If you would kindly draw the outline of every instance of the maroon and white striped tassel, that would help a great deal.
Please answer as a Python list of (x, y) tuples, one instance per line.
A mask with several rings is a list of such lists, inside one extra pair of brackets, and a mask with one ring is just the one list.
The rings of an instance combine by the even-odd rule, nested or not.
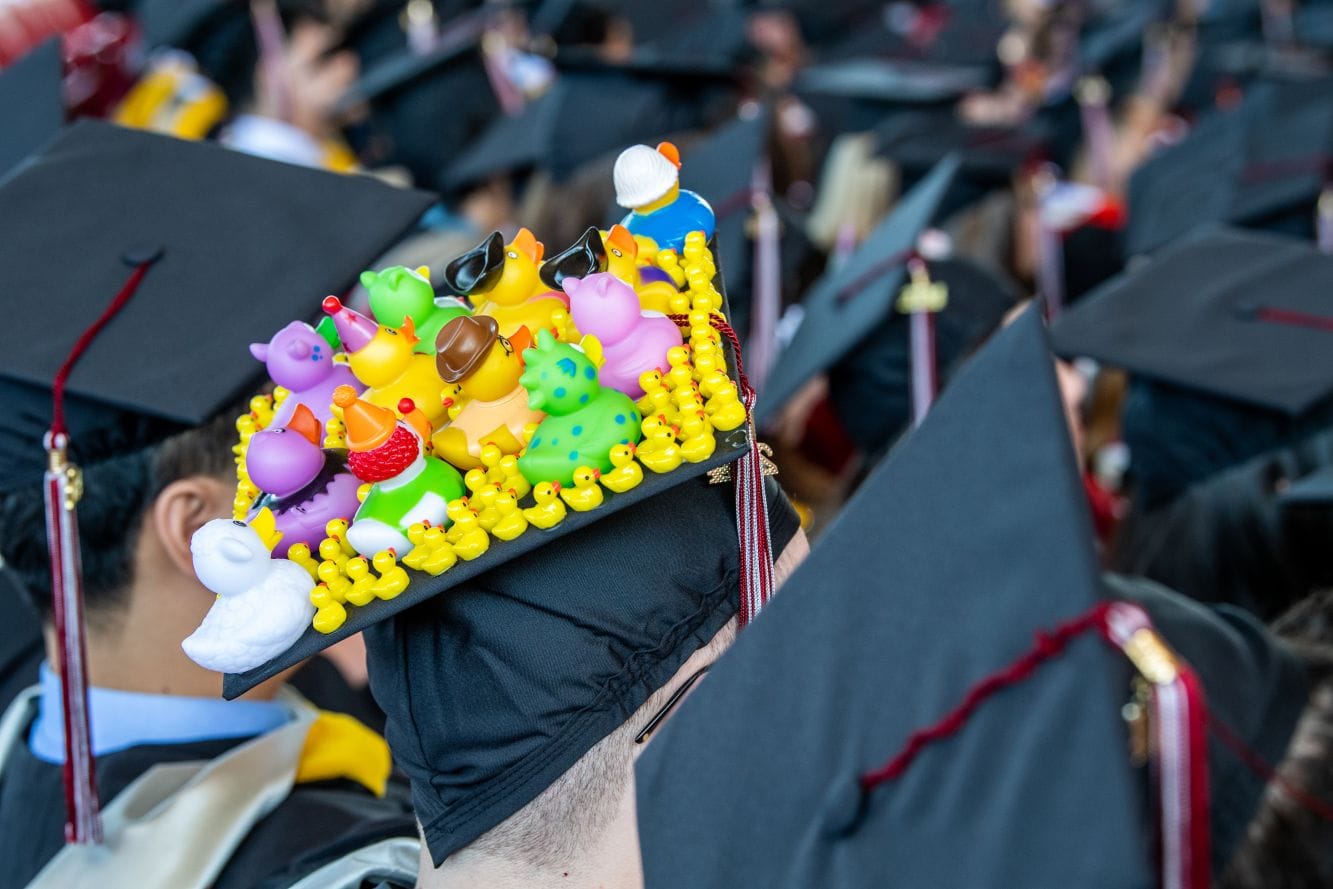
[(913, 424), (917, 427), (923, 422), (933, 403), (938, 392), (935, 315), (947, 306), (947, 290), (944, 285), (931, 282), (924, 262), (918, 258), (909, 261), (910, 281), (898, 299), (898, 310), (909, 315), (910, 333), (910, 359)]
[(1153, 629), (1147, 614), (1137, 606), (1119, 601), (1108, 608), (1105, 631), (1108, 639), (1119, 647), (1152, 686), (1152, 724), (1154, 732), (1163, 889), (1208, 889), (1211, 882), (1207, 731), (1207, 715), (1201, 683), (1190, 667), (1176, 659)]
[(67, 459), (68, 440), (65, 434), (52, 432), (47, 435), (48, 466), (44, 476), (45, 513), (56, 631), (60, 654), (60, 668), (65, 745), (63, 772), (67, 816), (66, 825), (66, 843), (100, 844), (102, 836), (89, 727), (81, 567), (76, 505), (82, 493), (80, 473)]

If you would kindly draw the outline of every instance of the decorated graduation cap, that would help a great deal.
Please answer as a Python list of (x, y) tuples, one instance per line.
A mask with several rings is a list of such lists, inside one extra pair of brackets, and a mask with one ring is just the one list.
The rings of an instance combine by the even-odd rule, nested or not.
[[(338, 176), (252, 158), (220, 148), (82, 121), (70, 127), (0, 184), (0, 268), (14, 293), (27, 295), (7, 310), (12, 342), (0, 360), (0, 396), (7, 419), (0, 433), (0, 492), (42, 488), (46, 496), (55, 614), (69, 719), (66, 756), (72, 808), (70, 837), (80, 843), (99, 839), (86, 720), (76, 508), (80, 490), (78, 469), (144, 448), (215, 416), (257, 378), (260, 365), (235, 345), (263, 339), (306, 302), (303, 294), (345, 289), (362, 266), (410, 226), (429, 203), (428, 195), (393, 189), (373, 180)], [(51, 214), (51, 201), (61, 195), (76, 195), (80, 212)], [(79, 263), (62, 262), (65, 251), (78, 251)]]
[[(1306, 696), (1302, 671), (1255, 623), (1236, 614), (1217, 620), (1170, 599), (1160, 610), (1150, 594), (1138, 599), (1101, 586), (1084, 496), (1038, 311), (1031, 308), (964, 369), (921, 427), (868, 480), (765, 613), (720, 661), (636, 763), (637, 807), (647, 887), (912, 886), (1143, 886), (1155, 884), (1153, 830), (1160, 836), (1162, 885), (1208, 887), (1210, 866), (1226, 861), (1239, 834), (1210, 833), (1209, 798), (1243, 826), (1253, 812), (1264, 782), (1233, 784), (1242, 761), (1217, 743), (1204, 753), (1203, 714), (1226, 721), (1238, 739), (1273, 760), (1281, 756)], [(1129, 700), (1150, 718), (1160, 792), (1133, 766), (1122, 706)], [(981, 497), (1005, 503), (1004, 519), (981, 529), (959, 522)], [(1069, 825), (1095, 823), (1098, 828), (1070, 845)]]
[(1327, 294), (1333, 279), (1333, 259), (1301, 241), (1256, 233), (1222, 229), (1193, 236), (1103, 285), (1055, 322), (1052, 339), (1061, 355), (1087, 357), (1131, 372), (1132, 384), (1123, 424), (1139, 494), (1150, 505), (1168, 501), (1192, 485), (1259, 454), (1302, 439), (1327, 427), (1333, 418)]
[(897, 204), (895, 208), (839, 268), (821, 278), (805, 297), (803, 320), (789, 345), (781, 352), (759, 400), (756, 418), (761, 427), (807, 382), (845, 357), (860, 340), (892, 312), (911, 259), (916, 256), (917, 237), (930, 225), (957, 172), (959, 160), (955, 154), (945, 158)]
[(1325, 78), (1312, 80), (1264, 81), (1252, 85), (1238, 107), (1217, 111), (1201, 120), (1186, 139), (1148, 159), (1135, 173), (1129, 185), (1129, 226), (1126, 233), (1126, 252), (1131, 255), (1154, 251), (1200, 225), (1226, 223), (1308, 236), (1313, 231), (1316, 201), (1325, 184), (1333, 142), (1333, 107), (1326, 101), (1333, 82)]
[(0, 142), (0, 178), (55, 134), (64, 125), (65, 115), (62, 94), (63, 72), (59, 39), (51, 39), (34, 49), (14, 64), (0, 72), (0, 120), (4, 120), (5, 136)]

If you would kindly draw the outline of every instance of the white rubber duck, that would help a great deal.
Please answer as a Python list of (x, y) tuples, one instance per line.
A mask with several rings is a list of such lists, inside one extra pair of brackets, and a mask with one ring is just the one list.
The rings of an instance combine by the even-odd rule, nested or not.
[(194, 569), (202, 585), (219, 595), (197, 630), (182, 642), (183, 651), (195, 662), (208, 669), (228, 673), (241, 673), (263, 664), (290, 648), (310, 624), (316, 610), (309, 599), (315, 584), (308, 572), (294, 561), (271, 558), (271, 551), (282, 536), (276, 529), (273, 514), (265, 508), (250, 523), (223, 519), (210, 521), (194, 533), (191, 542)]

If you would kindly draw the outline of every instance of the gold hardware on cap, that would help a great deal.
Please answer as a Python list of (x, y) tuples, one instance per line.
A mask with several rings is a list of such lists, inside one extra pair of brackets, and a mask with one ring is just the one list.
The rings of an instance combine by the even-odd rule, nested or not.
[(1179, 670), (1176, 658), (1158, 634), (1152, 628), (1142, 627), (1134, 632), (1124, 644), (1122, 649), (1141, 675), (1155, 685), (1168, 685), (1176, 680)]
[(902, 290), (897, 303), (897, 310), (902, 313), (929, 312), (939, 313), (947, 306), (947, 286), (942, 283), (932, 283), (924, 263), (914, 262), (910, 264), (911, 280)]
[[(772, 449), (767, 443), (759, 442), (757, 445), (760, 455), (761, 471), (763, 476), (779, 476), (779, 469), (771, 458), (773, 453)], [(710, 485), (729, 483), (732, 479), (731, 465), (727, 464), (711, 470), (706, 474)]]

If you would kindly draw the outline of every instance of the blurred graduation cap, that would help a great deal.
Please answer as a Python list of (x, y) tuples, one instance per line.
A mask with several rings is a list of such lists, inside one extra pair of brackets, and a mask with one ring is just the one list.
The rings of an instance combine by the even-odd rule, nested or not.
[(908, 110), (888, 116), (875, 130), (880, 153), (899, 164), (905, 178), (914, 179), (924, 174), (943, 156), (956, 151), (960, 158), (960, 175), (984, 187), (1009, 186), (1015, 172), (1037, 159), (1047, 156), (1048, 127), (1044, 118), (1038, 117), (1020, 126), (973, 126), (965, 123), (952, 108)]
[(513, 117), (497, 117), (462, 155), (451, 157), (438, 174), (441, 186), (452, 191), (500, 175), (542, 169), (561, 182), (586, 162), (613, 154), (625, 145), (653, 141), (671, 134), (700, 127), (716, 114), (720, 103), (728, 104), (734, 81), (728, 66), (668, 56), (643, 54), (623, 64), (612, 65), (588, 56), (565, 52), (555, 59), (560, 73), (554, 86)]
[(1132, 176), (1128, 191), (1129, 225), (1125, 236), (1128, 255), (1148, 253), (1206, 223), (1225, 223), (1278, 230), (1309, 237), (1313, 231), (1315, 203), (1324, 184), (1333, 152), (1333, 103), (1327, 102), (1333, 79), (1303, 81), (1263, 81), (1252, 86), (1239, 106), (1204, 117), (1183, 141), (1149, 158)]
[(50, 138), (63, 126), (65, 119), (62, 89), (63, 71), (60, 40), (52, 38), (33, 50), (11, 66), (0, 72), (0, 118), (4, 127), (4, 137), (0, 141), (0, 178)]
[[(414, 223), (432, 200), (424, 193), (395, 189), (367, 177), (341, 176), (253, 158), (220, 148), (83, 120), (71, 126), (0, 185), (0, 272), (18, 298), (7, 310), (11, 343), (0, 358), (0, 399), (6, 404), (6, 422), (0, 430), (0, 490), (37, 482), (45, 468), (42, 439), (51, 421), (51, 388), (57, 369), (82, 330), (99, 317), (141, 261), (152, 261), (128, 304), (95, 339), (68, 381), (66, 413), (75, 460), (87, 464), (153, 444), (156, 440), (209, 419), (253, 385), (264, 368), (247, 353), (245, 343), (265, 340), (294, 317), (311, 316), (322, 294), (345, 292), (365, 267)], [(64, 194), (79, 212), (51, 212)], [(63, 261), (77, 252), (78, 263)]]
[(361, 153), (372, 165), (388, 163), (405, 166), (418, 184), (434, 184), (436, 171), (465, 148), (502, 112), (483, 54), (482, 39), (491, 14), (484, 9), (453, 19), (431, 51), (422, 54), (405, 47), (363, 67), (361, 77), (339, 104), (345, 109), (368, 103), (370, 114), (363, 133), (355, 134), (365, 144)]
[(914, 255), (918, 236), (931, 224), (953, 181), (960, 162), (956, 154), (945, 158), (899, 202), (890, 214), (837, 270), (824, 276), (811, 289), (803, 302), (804, 318), (788, 346), (779, 354), (756, 407), (756, 422), (762, 427), (807, 381), (836, 364), (889, 315), (905, 277), (907, 261)]
[(793, 86), (794, 91), (810, 104), (817, 117), (836, 132), (859, 131), (873, 128), (889, 115), (913, 109), (950, 107), (968, 93), (989, 87), (996, 80), (993, 66), (963, 65), (907, 60), (863, 57), (813, 64), (799, 73)]
[[(871, 458), (885, 452), (912, 421), (911, 349), (907, 318), (895, 310), (878, 324), (863, 332), (861, 339), (844, 358), (829, 369), (829, 395), (835, 414), (853, 442)], [(1021, 294), (1016, 284), (966, 259), (949, 258), (926, 262), (930, 281), (947, 287), (948, 303), (934, 318), (936, 362), (941, 385), (946, 387), (953, 374), (1000, 325), (1006, 313), (1015, 306)]]
[[(1142, 608), (1203, 676), (1208, 708), (1266, 756), (1281, 757), (1306, 697), (1301, 666), (1243, 615), (1221, 618), (1155, 590), (1139, 596), (1101, 585), (1084, 496), (1038, 311), (1032, 308), (992, 341), (960, 375), (920, 428), (869, 479), (764, 613), (722, 658), (636, 762), (636, 793), (646, 887), (911, 886), (1156, 886), (1148, 774), (1134, 769), (1121, 709), (1134, 687), (1128, 658), (1098, 635), (1103, 626), (1118, 641), (1129, 616), (1143, 629)], [(1213, 744), (1207, 764), (1215, 824), (1248, 822), (1263, 789), (1237, 760)], [(975, 513), (978, 498), (1006, 505), (983, 529), (958, 519)], [(1214, 834), (1213, 862), (1226, 862), (1240, 833)], [(1159, 648), (1172, 669), (1155, 677), (1178, 692), (1181, 676), (1173, 654)], [(1071, 845), (1071, 823), (1098, 826)], [(1184, 806), (1190, 817), (1203, 817), (1207, 796)], [(1193, 758), (1185, 765), (1194, 781), (1206, 765)], [(1166, 813), (1167, 829), (1184, 829), (1179, 813)], [(1170, 704), (1157, 704), (1153, 716), (1166, 725)], [(950, 729), (923, 734), (948, 713)], [(1112, 596), (1138, 606), (1107, 605)]]
[(1068, 357), (1083, 356), (1129, 371), (1133, 378), (1123, 428), (1141, 495), (1151, 503), (1166, 500), (1191, 485), (1246, 459), (1314, 433), (1333, 420), (1333, 314), (1326, 299), (1333, 285), (1333, 258), (1300, 241), (1260, 233), (1220, 230), (1193, 235), (1101, 286), (1055, 321), (1052, 333), (1056, 351)]
[(1326, 467), (1297, 480), (1291, 483), (1279, 498), (1284, 506), (1304, 507), (1309, 506), (1326, 507), (1333, 504), (1333, 467)]

